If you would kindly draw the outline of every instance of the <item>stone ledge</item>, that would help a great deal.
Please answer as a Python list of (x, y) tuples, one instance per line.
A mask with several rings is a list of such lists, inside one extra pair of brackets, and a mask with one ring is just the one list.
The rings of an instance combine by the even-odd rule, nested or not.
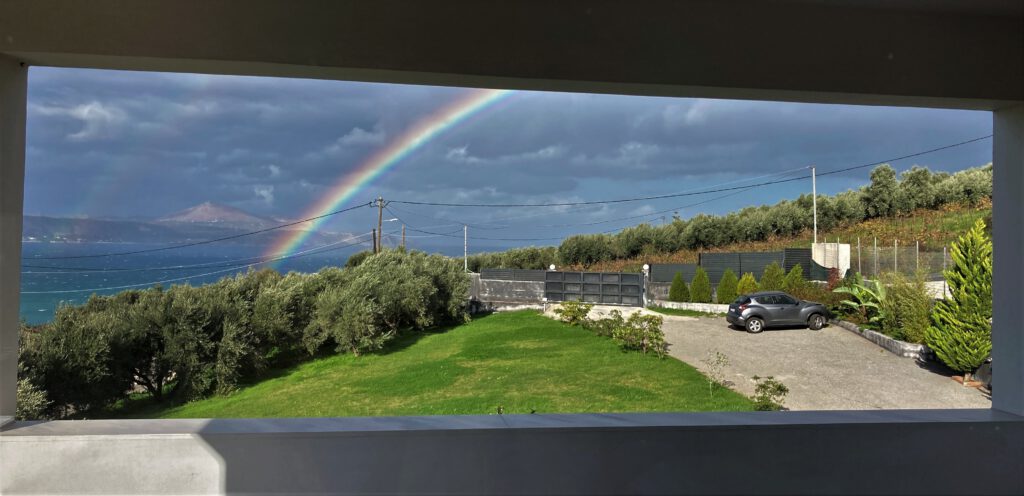
[(724, 314), (728, 312), (729, 305), (725, 304), (698, 303), (686, 302), (674, 302), (663, 300), (650, 300), (650, 304), (666, 308), (690, 310), (709, 313), (719, 313)]
[(853, 323), (846, 321), (832, 319), (831, 323), (839, 327), (859, 335), (879, 346), (896, 355), (902, 357), (918, 359), (928, 361), (933, 359), (933, 353), (926, 345), (909, 343), (894, 339), (876, 331), (869, 329), (860, 327)]

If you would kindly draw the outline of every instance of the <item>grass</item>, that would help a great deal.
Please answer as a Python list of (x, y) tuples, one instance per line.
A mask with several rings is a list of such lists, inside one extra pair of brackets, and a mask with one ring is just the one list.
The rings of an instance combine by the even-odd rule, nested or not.
[(553, 413), (753, 410), (750, 399), (720, 386), (712, 397), (705, 377), (689, 365), (675, 359), (622, 351), (613, 341), (527, 311), (488, 315), (441, 333), (411, 335), (401, 339), (385, 352), (357, 357), (346, 354), (315, 360), (274, 374), (231, 395), (206, 399), (174, 407), (162, 407), (148, 398), (132, 400), (114, 415), (123, 417), (172, 418), (373, 416), (495, 413), (500, 406), (505, 413)]
[(703, 312), (699, 311), (686, 309), (677, 309), (658, 306), (650, 306), (646, 309), (666, 315), (675, 316), (700, 317), (721, 317), (726, 314), (720, 313)]

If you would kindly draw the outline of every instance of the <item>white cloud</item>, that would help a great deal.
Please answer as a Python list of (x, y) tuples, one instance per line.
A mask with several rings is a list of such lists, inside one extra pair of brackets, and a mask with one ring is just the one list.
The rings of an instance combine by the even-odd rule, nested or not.
[(280, 167), (274, 164), (270, 164), (266, 166), (270, 173), (270, 178), (276, 178), (280, 176), (281, 172), (281, 171)]
[(61, 116), (74, 118), (82, 122), (83, 127), (79, 131), (65, 136), (70, 141), (90, 141), (110, 138), (117, 135), (128, 119), (127, 114), (118, 107), (95, 101), (91, 102), (70, 107), (59, 107), (34, 105), (29, 108), (34, 113), (44, 116)]
[(270, 185), (257, 185), (253, 187), (253, 193), (260, 199), (268, 205), (272, 205), (274, 201), (274, 186)]
[(355, 127), (337, 141), (339, 145), (346, 146), (377, 145), (383, 144), (385, 137), (384, 132), (376, 127), (371, 133), (359, 127)]

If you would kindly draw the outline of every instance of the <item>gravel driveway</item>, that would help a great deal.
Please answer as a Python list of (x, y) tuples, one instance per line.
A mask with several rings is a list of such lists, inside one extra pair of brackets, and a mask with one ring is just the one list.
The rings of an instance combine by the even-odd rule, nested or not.
[(990, 408), (991, 400), (978, 389), (963, 387), (942, 373), (924, 368), (913, 359), (899, 357), (850, 332), (832, 325), (820, 331), (811, 331), (805, 328), (768, 330), (756, 335), (730, 328), (723, 317), (684, 317), (666, 316), (663, 327), (671, 355), (702, 370), (706, 368), (701, 362), (712, 349), (726, 354), (730, 363), (725, 369), (725, 379), (733, 383), (731, 387), (749, 396), (755, 391), (752, 376), (773, 376), (791, 389), (783, 404), (793, 410), (977, 408)]

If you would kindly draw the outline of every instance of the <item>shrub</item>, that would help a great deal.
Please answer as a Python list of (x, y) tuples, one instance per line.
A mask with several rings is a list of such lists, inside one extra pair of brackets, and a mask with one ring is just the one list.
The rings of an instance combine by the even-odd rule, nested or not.
[(932, 324), (925, 333), (925, 342), (947, 366), (958, 372), (964, 373), (966, 379), (991, 353), (992, 283), (992, 243), (985, 231), (985, 223), (979, 219), (972, 228), (953, 243), (951, 251), (953, 266), (944, 273), (952, 299), (938, 301), (932, 316)]
[(852, 315), (857, 323), (867, 327), (876, 326), (883, 319), (881, 303), (885, 299), (886, 287), (878, 281), (865, 281), (861, 283), (852, 282), (849, 286), (843, 286), (834, 290), (835, 293), (851, 295), (849, 299), (840, 301), (840, 306), (848, 310), (848, 315)]
[(559, 307), (554, 309), (554, 313), (558, 314), (561, 321), (572, 326), (579, 326), (587, 323), (588, 316), (594, 305), (575, 301), (566, 301), (561, 303)]
[(766, 267), (759, 284), (759, 289), (763, 291), (773, 291), (782, 290), (784, 285), (785, 275), (783, 269), (779, 266), (777, 262), (773, 262)]
[(842, 280), (839, 276), (839, 269), (834, 267), (828, 269), (827, 289), (830, 291), (838, 287)]
[(881, 332), (893, 338), (913, 343), (923, 343), (925, 334), (931, 322), (932, 299), (927, 290), (924, 279), (921, 275), (910, 278), (898, 273), (886, 274), (882, 282), (887, 286), (885, 299), (881, 301), (879, 325)]
[(784, 278), (782, 286), (782, 289), (787, 292), (793, 294), (800, 292), (807, 283), (803, 275), (803, 270), (800, 264), (794, 266)]
[(738, 295), (747, 295), (758, 291), (759, 286), (753, 273), (747, 272), (740, 279), (737, 286)]
[(754, 400), (756, 411), (774, 411), (782, 409), (785, 396), (788, 394), (789, 390), (784, 384), (777, 380), (772, 376), (762, 378), (758, 376), (752, 377), (756, 382)]
[(19, 379), (17, 383), (16, 400), (16, 410), (15, 417), (19, 420), (41, 420), (46, 419), (46, 415), (50, 402), (47, 398), (46, 392), (38, 388), (27, 379)]
[(667, 345), (664, 340), (664, 334), (662, 330), (663, 318), (656, 315), (644, 315), (640, 312), (635, 312), (626, 320), (625, 324), (613, 331), (612, 337), (625, 349), (639, 350), (645, 353), (652, 351), (660, 357), (664, 356), (667, 351)]
[(711, 303), (712, 299), (712, 291), (709, 278), (706, 271), (702, 268), (698, 267), (692, 282), (690, 290), (692, 301), (698, 303)]
[(364, 250), (353, 254), (346, 259), (345, 267), (348, 268), (357, 267), (374, 254), (371, 250)]
[(714, 385), (718, 385), (724, 387), (725, 383), (724, 368), (729, 365), (729, 361), (726, 355), (717, 350), (708, 350), (706, 357), (700, 361), (705, 365), (705, 370), (709, 388), (709, 395), (713, 396)]
[(670, 287), (668, 300), (675, 302), (686, 302), (690, 301), (690, 292), (682, 276), (681, 272), (676, 272)]
[(594, 320), (586, 320), (584, 326), (599, 336), (606, 337), (612, 337), (616, 330), (623, 328), (626, 324), (625, 320), (622, 316), (621, 312), (617, 310), (611, 310), (606, 318)]
[(721, 304), (730, 303), (736, 299), (738, 295), (738, 281), (734, 272), (730, 269), (726, 269), (721, 278), (716, 289), (716, 301)]

